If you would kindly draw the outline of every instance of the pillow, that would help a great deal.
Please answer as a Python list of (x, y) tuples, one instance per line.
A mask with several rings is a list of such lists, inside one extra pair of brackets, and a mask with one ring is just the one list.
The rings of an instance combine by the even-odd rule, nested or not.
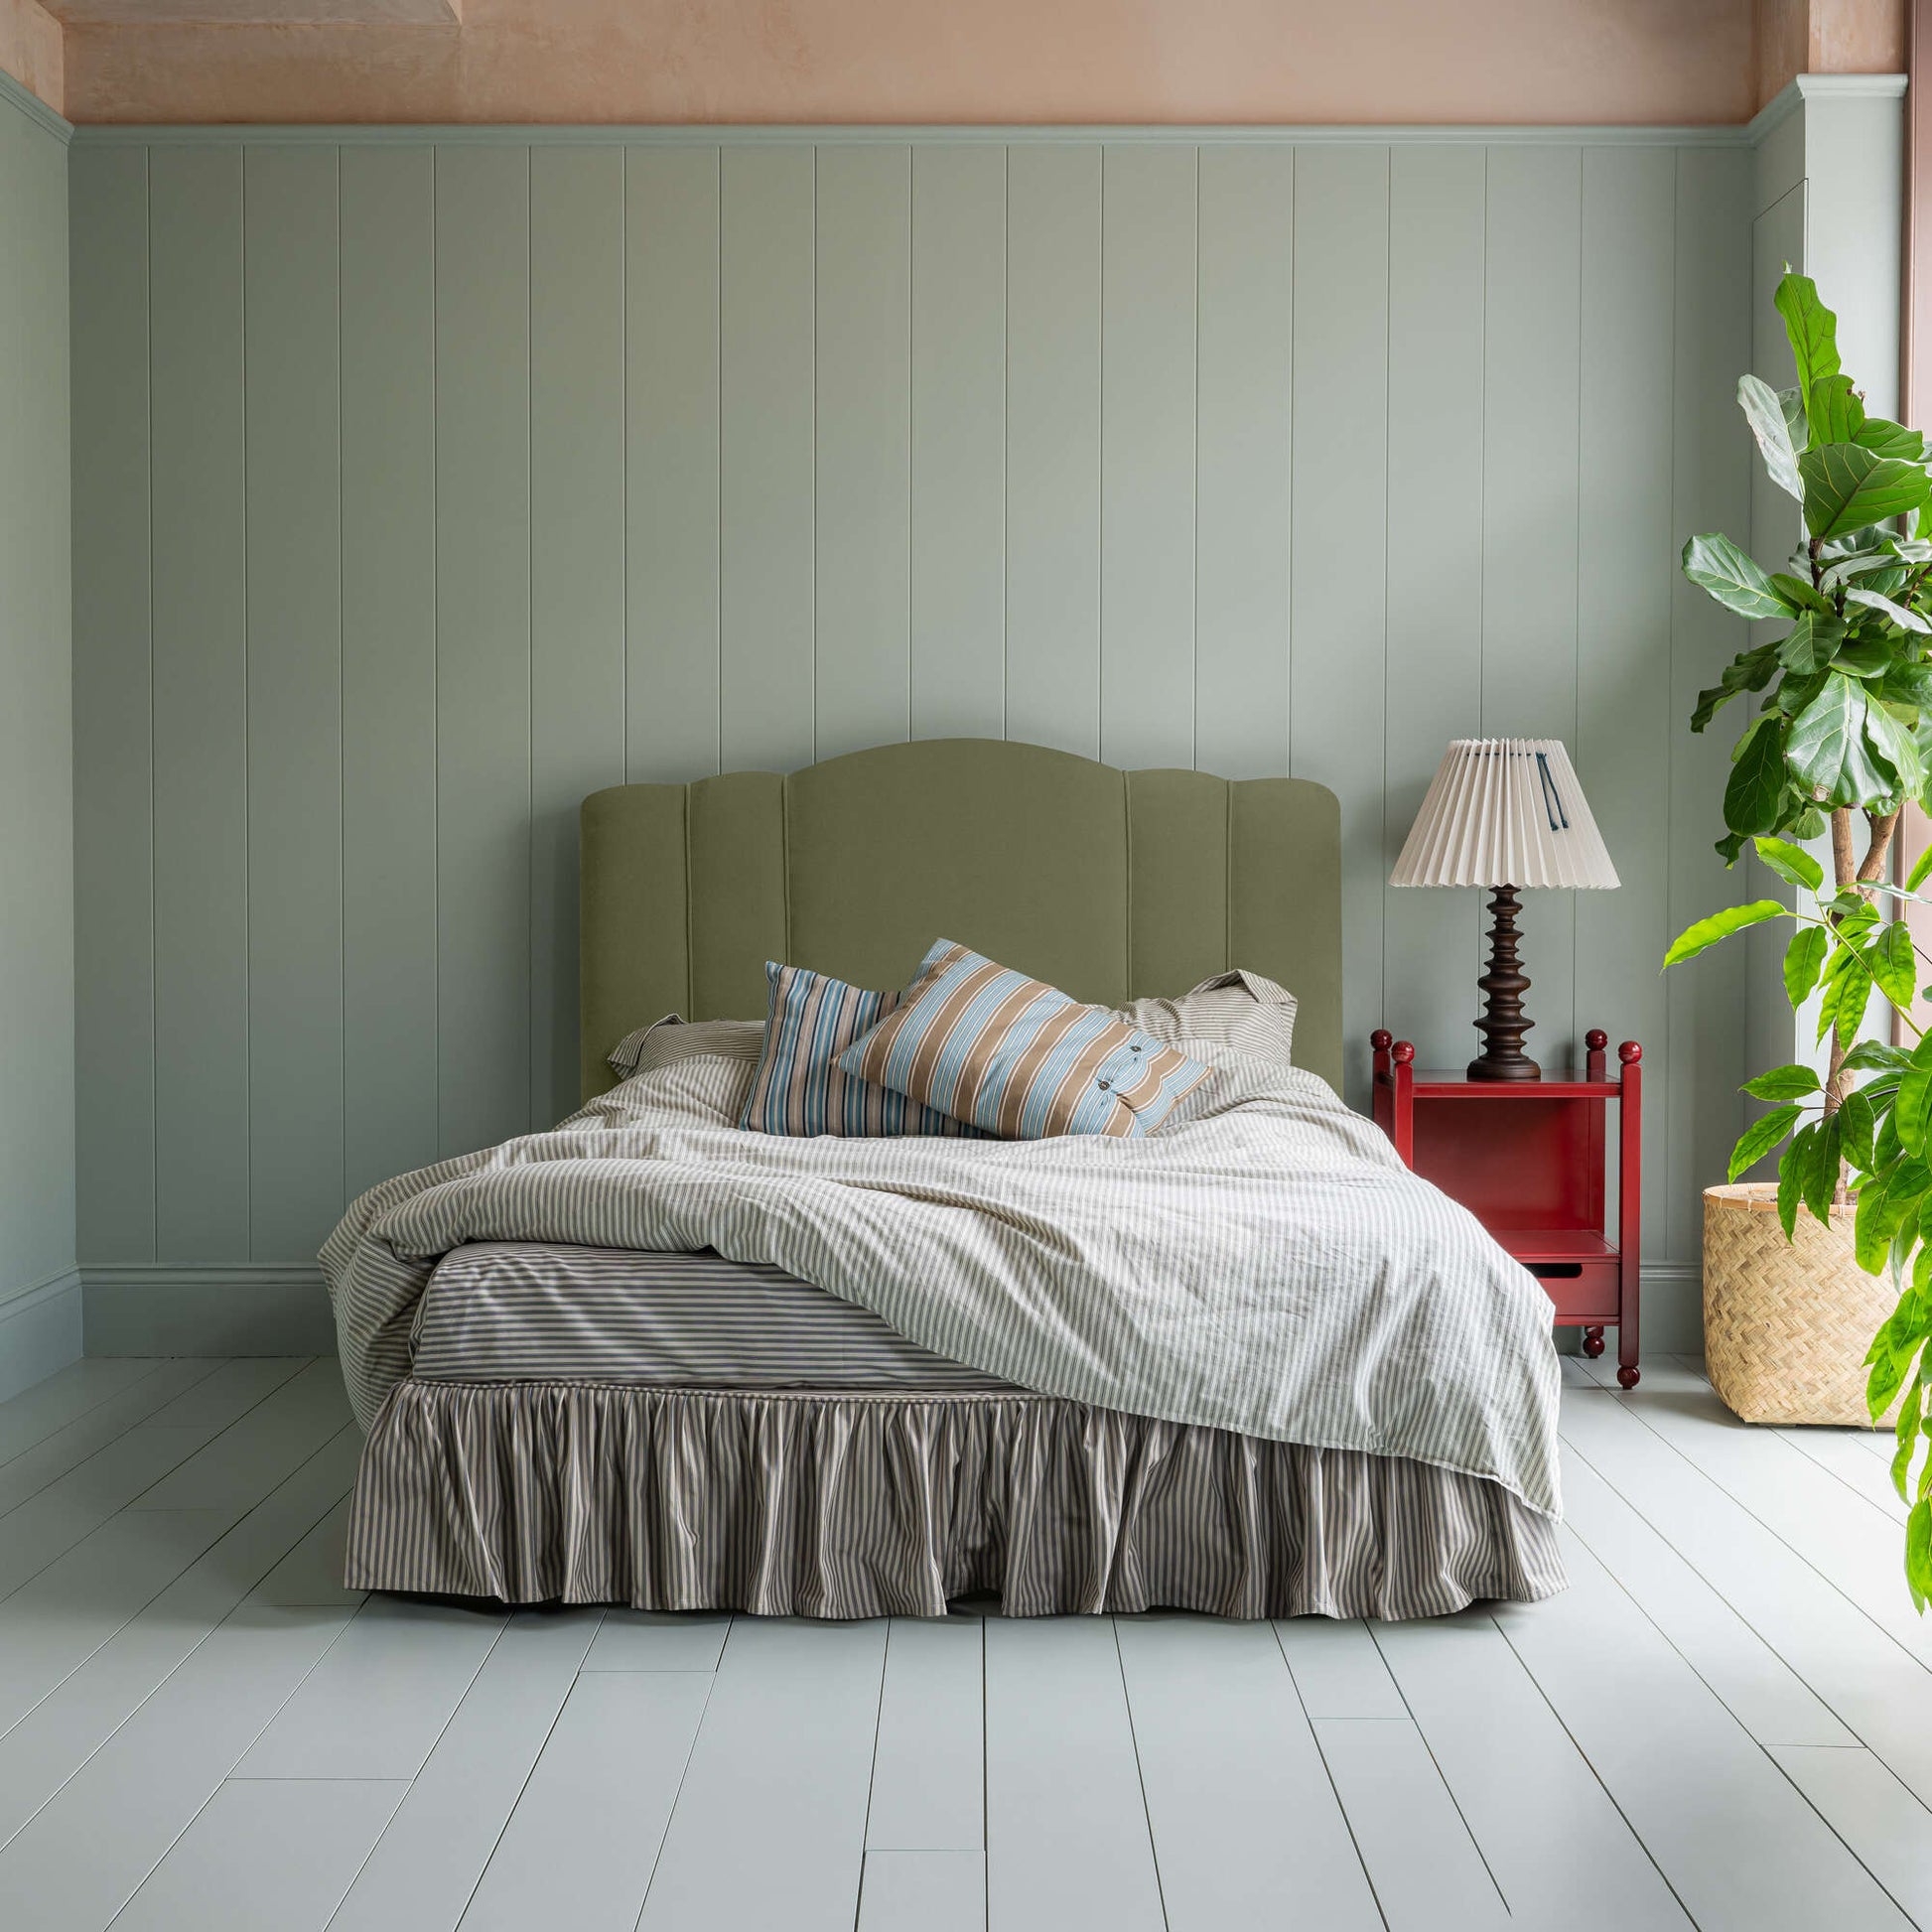
[(899, 1002), (900, 994), (865, 991), (806, 969), (767, 962), (769, 1016), (763, 1032), (762, 1051), (739, 1125), (744, 1129), (777, 1135), (877, 1137), (903, 1135), (963, 1136), (974, 1131), (960, 1122), (852, 1074), (837, 1057)]
[(1157, 1127), (1176, 1101), (1206, 1078), (1209, 1069), (1100, 1009), (1087, 1006), (950, 941), (939, 940), (896, 1009), (838, 1059), (845, 1070), (1011, 1140), (1073, 1134), (1140, 1137)]
[(765, 1030), (763, 1022), (727, 1020), (687, 1023), (673, 1012), (648, 1027), (631, 1032), (609, 1055), (607, 1063), (621, 1080), (699, 1056), (718, 1056), (755, 1062), (761, 1052)]
[(1168, 1045), (1190, 1040), (1209, 1041), (1241, 1053), (1292, 1064), (1292, 1043), (1298, 1001), (1279, 985), (1260, 975), (1238, 969), (1205, 980), (1177, 1000), (1144, 998), (1116, 1011), (1114, 1017)]

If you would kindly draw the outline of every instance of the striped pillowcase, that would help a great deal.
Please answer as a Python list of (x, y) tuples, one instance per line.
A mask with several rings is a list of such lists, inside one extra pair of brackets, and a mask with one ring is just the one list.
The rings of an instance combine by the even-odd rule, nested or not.
[(891, 1137), (902, 1135), (973, 1136), (972, 1128), (850, 1073), (839, 1064), (838, 1055), (899, 1004), (900, 994), (865, 991), (806, 969), (767, 962), (768, 1011), (763, 1047), (739, 1124), (745, 1130), (787, 1136)]
[(937, 942), (897, 1006), (838, 1059), (844, 1070), (1007, 1139), (1041, 1139), (1070, 1133), (1139, 1138), (1157, 1128), (1177, 1101), (1207, 1077), (1209, 1068), (1096, 1009), (946, 940)]

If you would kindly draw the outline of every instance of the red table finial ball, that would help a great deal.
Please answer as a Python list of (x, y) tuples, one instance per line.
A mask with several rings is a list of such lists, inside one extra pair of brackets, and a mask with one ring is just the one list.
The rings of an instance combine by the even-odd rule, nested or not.
[(1396, 1042), (1393, 1049), (1393, 1059), (1400, 1064), (1410, 1064), (1415, 1060), (1416, 1048), (1412, 1042), (1406, 1040)]
[(1386, 1050), (1392, 1045), (1393, 1035), (1387, 1029), (1376, 1029), (1371, 1035), (1370, 1042), (1373, 1049), (1378, 1052)]
[(1586, 1044), (1588, 1050), (1595, 1052), (1604, 1050), (1608, 1042), (1607, 1033), (1599, 1029), (1590, 1029), (1586, 1035)]
[(1619, 1060), (1627, 1066), (1640, 1062), (1642, 1055), (1642, 1047), (1638, 1042), (1626, 1040), (1619, 1045), (1618, 1050)]

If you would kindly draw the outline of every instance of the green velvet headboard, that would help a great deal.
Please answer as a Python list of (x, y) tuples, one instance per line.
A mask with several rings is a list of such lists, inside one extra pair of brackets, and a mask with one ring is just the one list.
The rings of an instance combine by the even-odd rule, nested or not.
[(763, 1017), (767, 958), (799, 964), (869, 987), (902, 986), (935, 936), (952, 938), (1094, 1004), (1178, 993), (1234, 965), (1275, 978), (1297, 995), (1296, 1060), (1339, 1087), (1341, 1064), (1339, 818), (1335, 795), (1309, 780), (1228, 780), (1189, 770), (1123, 771), (1070, 754), (1008, 741), (959, 739), (895, 744), (834, 759), (787, 775), (736, 772), (683, 784), (629, 784), (593, 793), (582, 805), (582, 1083), (587, 1098), (614, 1084), (604, 1058), (624, 1034), (673, 1010), (690, 1019)]

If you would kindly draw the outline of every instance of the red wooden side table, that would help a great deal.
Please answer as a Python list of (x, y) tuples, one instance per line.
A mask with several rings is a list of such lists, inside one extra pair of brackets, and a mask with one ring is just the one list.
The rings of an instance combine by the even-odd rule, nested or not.
[[(1638, 1382), (1641, 1139), (1641, 1045), (1629, 1040), (1618, 1046), (1619, 1075), (1605, 1073), (1606, 1033), (1587, 1033), (1586, 1071), (1533, 1081), (1475, 1080), (1458, 1071), (1416, 1071), (1414, 1045), (1378, 1029), (1374, 1034), (1373, 1115), (1408, 1166), (1471, 1210), (1500, 1245), (1541, 1280), (1554, 1305), (1556, 1324), (1583, 1326), (1585, 1353), (1600, 1356), (1605, 1326), (1618, 1328), (1618, 1382), (1627, 1390)], [(1619, 1186), (1614, 1240), (1606, 1215), (1606, 1113), (1612, 1101), (1618, 1106)]]

